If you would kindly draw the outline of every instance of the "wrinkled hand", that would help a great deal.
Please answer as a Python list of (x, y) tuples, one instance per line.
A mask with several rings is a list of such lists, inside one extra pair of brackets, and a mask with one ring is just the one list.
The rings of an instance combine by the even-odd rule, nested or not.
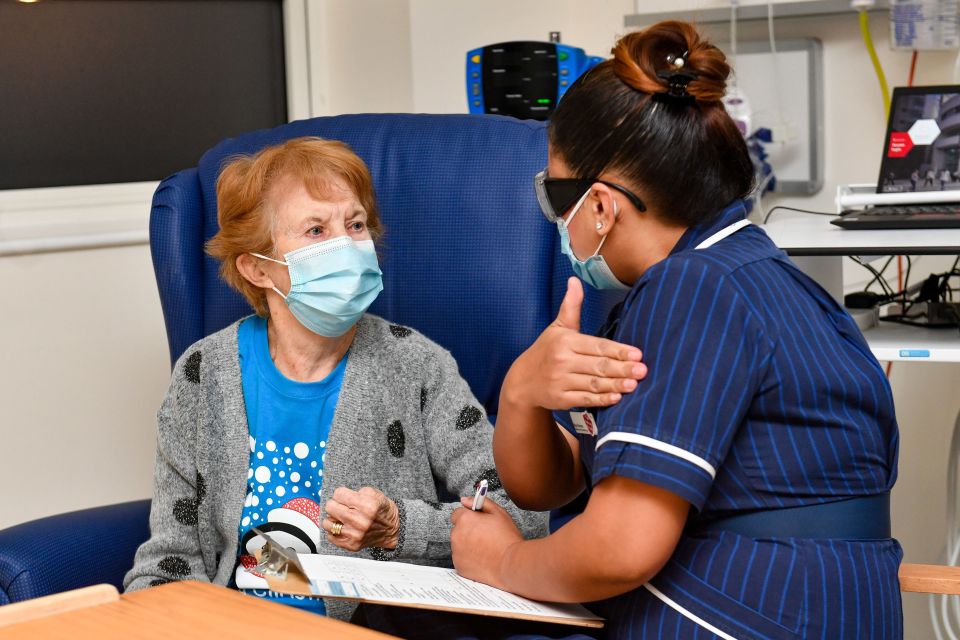
[(472, 511), (473, 496), (461, 498), (464, 508), (455, 509), (451, 515), (452, 526), (451, 539), (453, 562), (458, 573), (466, 578), (487, 584), (501, 589), (505, 588), (501, 572), (504, 557), (511, 546), (523, 541), (523, 537), (508, 512), (487, 496), (481, 511)]
[(643, 353), (636, 347), (580, 333), (580, 316), (583, 299), (583, 286), (579, 279), (571, 277), (556, 320), (544, 330), (534, 344), (514, 362), (504, 381), (505, 397), (520, 406), (559, 410), (575, 407), (608, 406), (618, 403), (624, 393), (635, 390), (639, 380), (646, 376), (647, 368), (641, 361)]
[[(397, 505), (380, 491), (371, 487), (364, 487), (357, 491), (344, 487), (338, 487), (333, 494), (333, 498), (325, 503), (326, 516), (320, 525), (326, 531), (329, 542), (343, 549), (355, 552), (368, 547), (397, 548), (399, 532), (399, 513)], [(339, 535), (333, 537), (331, 530), (335, 522), (339, 522), (343, 525)]]

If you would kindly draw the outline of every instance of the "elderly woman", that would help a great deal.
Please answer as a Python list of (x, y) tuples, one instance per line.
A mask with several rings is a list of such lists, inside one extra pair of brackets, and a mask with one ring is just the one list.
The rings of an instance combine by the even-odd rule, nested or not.
[(450, 515), (460, 502), (440, 503), (438, 486), (455, 495), (471, 495), (477, 480), (488, 479), (494, 500), (509, 509), (527, 536), (545, 535), (545, 517), (514, 508), (500, 486), (492, 458), (492, 428), (448, 352), (413, 330), (364, 313), (383, 288), (374, 242), (382, 234), (371, 179), (364, 162), (341, 142), (302, 137), (229, 162), (217, 181), (219, 232), (209, 241), (208, 252), (220, 261), (221, 276), (247, 298), (256, 313), (194, 344), (176, 363), (169, 391), (158, 413), (158, 442), (150, 539), (140, 547), (124, 585), (128, 591), (182, 579), (209, 581), (339, 618), (349, 618), (353, 608), (349, 602), (290, 597), (268, 592), (265, 580), (254, 573), (252, 554), (264, 543), (253, 527), (303, 553), (360, 554), (377, 559), (451, 566)]

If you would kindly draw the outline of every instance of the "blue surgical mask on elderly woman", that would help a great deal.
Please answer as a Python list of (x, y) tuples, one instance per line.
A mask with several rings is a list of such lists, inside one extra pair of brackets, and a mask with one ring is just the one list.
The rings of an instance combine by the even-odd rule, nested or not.
[(292, 314), (308, 329), (322, 336), (335, 337), (343, 335), (357, 322), (383, 289), (381, 272), (372, 240), (355, 241), (345, 235), (306, 246), (285, 254), (284, 262), (255, 253), (250, 255), (288, 266), (291, 286), (286, 296), (274, 286), (273, 290), (283, 297)]
[[(629, 290), (629, 287), (617, 279), (599, 252), (608, 236), (603, 236), (595, 252), (585, 260), (578, 259), (571, 248), (568, 227), (590, 194), (588, 190), (574, 206), (566, 220), (558, 218), (556, 223), (561, 239), (561, 250), (569, 259), (575, 274), (588, 284), (597, 289)], [(614, 201), (614, 214), (616, 217), (616, 202)]]

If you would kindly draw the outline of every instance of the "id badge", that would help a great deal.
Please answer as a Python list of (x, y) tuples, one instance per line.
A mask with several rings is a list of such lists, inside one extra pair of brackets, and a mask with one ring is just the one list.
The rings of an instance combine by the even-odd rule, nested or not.
[(570, 411), (571, 420), (575, 430), (578, 434), (596, 436), (597, 434), (597, 428), (594, 417), (587, 411), (577, 412), (579, 411)]

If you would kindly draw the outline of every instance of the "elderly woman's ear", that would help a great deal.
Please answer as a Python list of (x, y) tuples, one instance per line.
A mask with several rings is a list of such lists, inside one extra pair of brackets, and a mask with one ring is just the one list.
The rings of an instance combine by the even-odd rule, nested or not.
[(272, 289), (277, 285), (267, 272), (263, 261), (250, 254), (246, 253), (236, 256), (236, 267), (240, 274), (250, 283), (258, 287), (268, 289)]

